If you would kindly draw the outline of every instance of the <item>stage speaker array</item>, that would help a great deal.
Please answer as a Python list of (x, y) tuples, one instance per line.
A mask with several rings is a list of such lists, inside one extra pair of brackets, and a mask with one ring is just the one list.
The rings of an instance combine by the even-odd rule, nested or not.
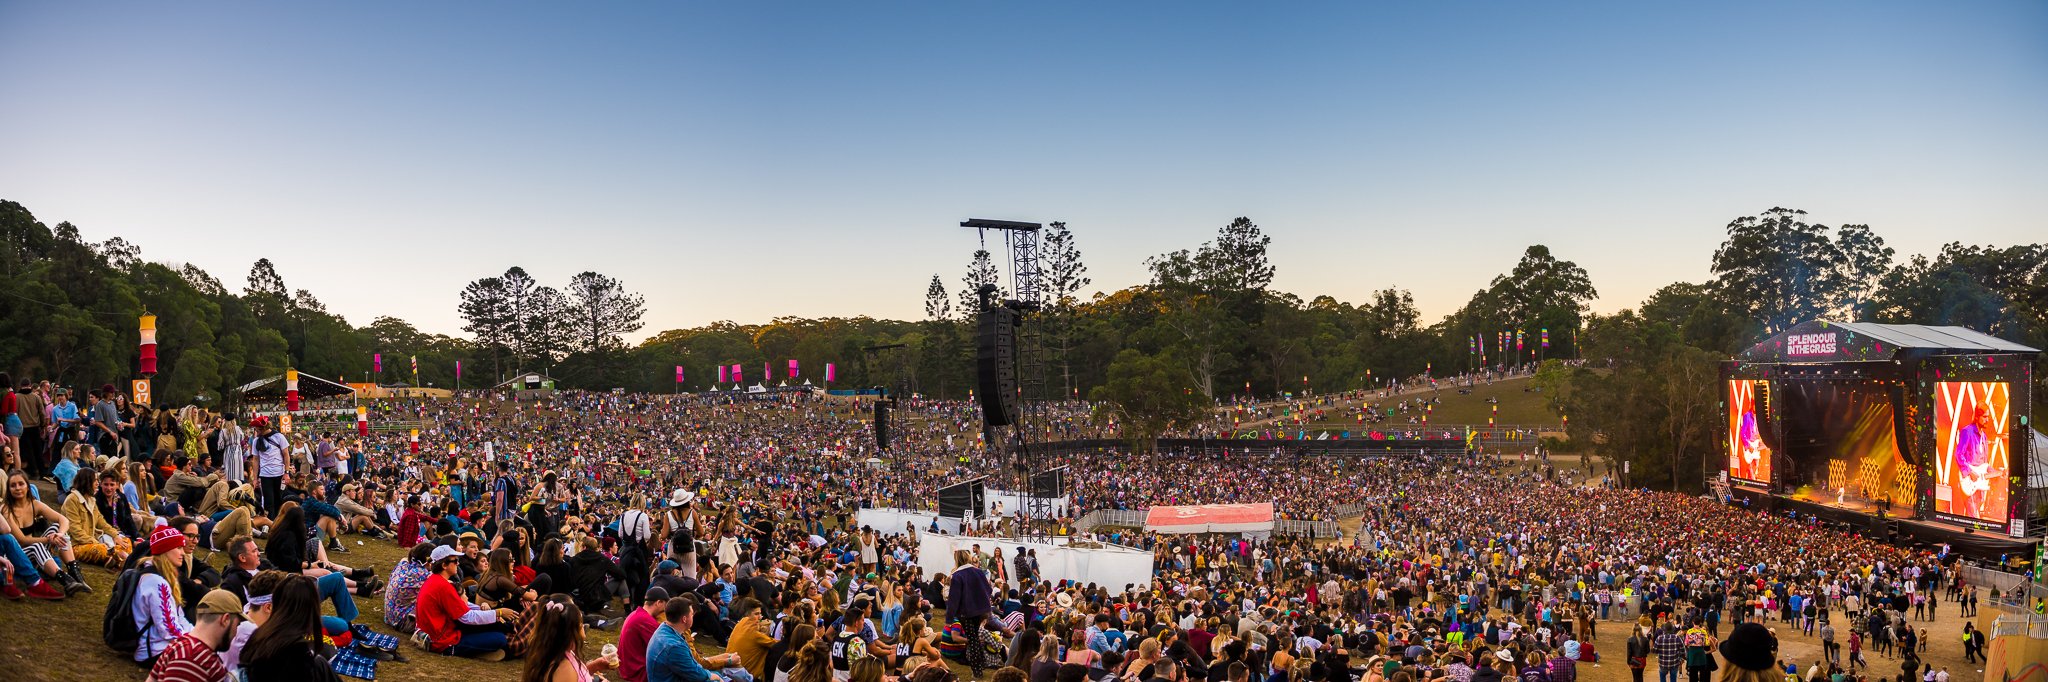
[(878, 450), (886, 451), (890, 445), (889, 414), (894, 401), (890, 399), (884, 398), (876, 400), (873, 407), (873, 427)]
[(1017, 383), (1015, 367), (1016, 357), (1015, 353), (1017, 312), (1001, 307), (990, 307), (980, 313), (977, 338), (978, 397), (986, 425), (993, 427), (1012, 425), (1016, 420)]

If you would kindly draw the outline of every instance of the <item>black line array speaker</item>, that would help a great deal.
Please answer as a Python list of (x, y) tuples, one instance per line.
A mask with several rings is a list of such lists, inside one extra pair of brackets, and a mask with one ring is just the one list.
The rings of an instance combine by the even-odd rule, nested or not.
[(1012, 425), (1015, 421), (1017, 394), (1015, 343), (1017, 322), (1017, 312), (1003, 307), (991, 307), (980, 313), (977, 338), (977, 355), (978, 397), (986, 424), (991, 427)]
[(873, 407), (873, 427), (878, 450), (886, 451), (890, 444), (889, 421), (889, 414), (893, 401), (885, 398), (876, 400)]

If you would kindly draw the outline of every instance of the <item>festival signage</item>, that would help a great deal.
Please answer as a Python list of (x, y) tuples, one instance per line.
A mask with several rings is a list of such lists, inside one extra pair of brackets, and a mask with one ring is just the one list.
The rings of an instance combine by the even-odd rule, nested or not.
[(1787, 335), (1785, 345), (1785, 355), (1793, 357), (1830, 356), (1837, 352), (1838, 332), (1830, 331), (1826, 332)]
[(1269, 503), (1154, 506), (1148, 509), (1144, 527), (1146, 531), (1172, 534), (1266, 532), (1274, 528), (1274, 505)]

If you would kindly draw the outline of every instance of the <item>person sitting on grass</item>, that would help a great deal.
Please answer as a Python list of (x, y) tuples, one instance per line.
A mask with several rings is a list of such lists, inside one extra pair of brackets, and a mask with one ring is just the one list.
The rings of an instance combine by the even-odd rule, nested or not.
[(432, 572), (420, 589), (414, 614), (417, 626), (413, 641), (428, 651), (492, 661), (504, 660), (509, 645), (506, 624), (512, 622), (516, 614), (509, 609), (487, 610), (467, 603), (453, 582), (460, 579), (459, 559), (463, 553), (450, 547), (436, 546), (428, 557)]
[(321, 627), (320, 598), (314, 579), (303, 576), (286, 576), (271, 594), (270, 612), (267, 618), (251, 635), (239, 652), (239, 662), (247, 682), (340, 682), (329, 663), (314, 650)]
[(536, 621), (528, 643), (530, 650), (524, 661), (520, 682), (588, 682), (616, 665), (618, 653), (585, 661), (581, 659), (580, 650), (587, 632), (581, 612), (567, 595), (555, 594), (535, 605)]
[(219, 652), (233, 635), (243, 617), (243, 606), (238, 598), (224, 590), (215, 589), (208, 592), (198, 601), (193, 628), (160, 653), (148, 677), (153, 682), (215, 682), (228, 679), (230, 672)]
[(43, 570), (46, 576), (52, 578), (70, 594), (93, 591), (79, 573), (76, 556), (69, 542), (70, 520), (55, 509), (30, 496), (26, 472), (16, 469), (8, 472), (4, 500), (0, 505), (0, 512), (5, 514), (17, 540), (33, 561), (31, 565)]
[(132, 541), (121, 533), (101, 511), (93, 499), (91, 491), (99, 487), (97, 470), (87, 468), (77, 472), (74, 479), (76, 485), (65, 497), (62, 503), (62, 512), (70, 522), (69, 535), (74, 553), (82, 562), (110, 566), (124, 566), (133, 549)]
[(414, 613), (421, 588), (432, 574), (429, 558), (436, 545), (419, 543), (411, 547), (407, 557), (399, 561), (394, 567), (384, 592), (384, 619), (387, 625), (403, 633), (410, 633), (415, 629)]
[(0, 571), (7, 581), (0, 589), (0, 595), (13, 601), (26, 597), (54, 601), (66, 599), (67, 594), (44, 579), (35, 562), (26, 554), (5, 514), (0, 514), (0, 565), (4, 565), (4, 571)]
[(150, 558), (138, 565), (139, 577), (130, 611), (139, 637), (133, 659), (146, 667), (152, 665), (161, 652), (193, 629), (183, 609), (183, 582), (179, 567), (185, 563), (186, 547), (185, 536), (176, 528), (166, 523), (155, 528), (149, 538)]

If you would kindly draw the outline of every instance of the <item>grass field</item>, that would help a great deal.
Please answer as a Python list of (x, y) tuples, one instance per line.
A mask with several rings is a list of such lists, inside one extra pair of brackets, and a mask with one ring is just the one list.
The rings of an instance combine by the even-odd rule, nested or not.
[[(1535, 391), (1534, 381), (1527, 378), (1516, 378), (1489, 384), (1482, 384), (1470, 388), (1470, 393), (1461, 394), (1458, 387), (1445, 386), (1442, 390), (1413, 392), (1391, 399), (1376, 399), (1371, 402), (1390, 407), (1403, 399), (1436, 398), (1441, 400), (1430, 415), (1431, 425), (1484, 425), (1492, 413), (1493, 403), (1487, 402), (1489, 398), (1499, 399), (1497, 423), (1504, 425), (1550, 425), (1558, 423), (1559, 417), (1548, 408), (1542, 393)], [(1358, 429), (1357, 421), (1344, 416), (1357, 401), (1346, 401), (1324, 409), (1333, 417), (1310, 424), (1305, 428)], [(1398, 423), (1405, 425), (1406, 416), (1396, 416)], [(1291, 419), (1283, 421), (1292, 428)]]

